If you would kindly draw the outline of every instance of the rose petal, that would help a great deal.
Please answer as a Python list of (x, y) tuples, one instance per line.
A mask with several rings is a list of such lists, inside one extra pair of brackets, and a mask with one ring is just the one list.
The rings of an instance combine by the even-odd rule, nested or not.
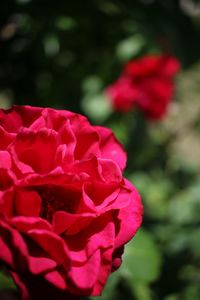
[(119, 248), (120, 247), (129, 241), (134, 235), (140, 226), (142, 221), (143, 209), (140, 196), (136, 189), (127, 181), (126, 182), (127, 186), (129, 186), (132, 190), (132, 191), (129, 204), (125, 207), (120, 210), (118, 216), (117, 215), (118, 221), (119, 219), (118, 224), (120, 224), (119, 231), (117, 234), (115, 241), (115, 248)]
[[(47, 129), (42, 129), (36, 132), (32, 131), (29, 129), (25, 129), (18, 134), (14, 144), (13, 145), (18, 158), (21, 162), (29, 166), (38, 173), (45, 173), (51, 170), (54, 166), (54, 159), (57, 146), (57, 142), (56, 138), (57, 134), (55, 131)], [(45, 153), (45, 159), (43, 158)]]
[(5, 150), (14, 139), (15, 139), (16, 135), (17, 134), (7, 132), (2, 126), (3, 124), (1, 122), (1, 116), (0, 118), (0, 137), (1, 135), (0, 144), (0, 148), (1, 150)]
[(6, 151), (0, 151), (0, 168), (6, 169), (10, 169), (11, 167), (11, 158), (10, 154)]
[(12, 228), (2, 220), (0, 220), (0, 235), (3, 242), (6, 248), (12, 253), (12, 266), (11, 266), (13, 269), (16, 268), (16, 270), (23, 272), (23, 271), (28, 269), (28, 259), (29, 255), (27, 247), (22, 237), (17, 230), (16, 230)]
[(20, 231), (25, 233), (33, 229), (40, 229), (47, 230), (51, 231), (52, 229), (52, 225), (51, 227), (50, 223), (43, 219), (39, 218), (30, 217), (20, 216), (16, 216), (18, 217), (13, 217), (10, 221), (13, 225), (14, 226)]
[(66, 231), (67, 234), (75, 234), (81, 231), (84, 227), (88, 226), (95, 216), (92, 214), (87, 213), (83, 214), (72, 214), (62, 211), (58, 211), (54, 214), (53, 223), (53, 229), (55, 233), (60, 234)]
[(103, 127), (97, 126), (95, 127), (100, 137), (100, 147), (102, 158), (109, 159), (110, 159), (116, 162), (119, 166), (122, 171), (125, 167), (126, 163), (126, 154), (122, 146), (116, 139), (111, 130)]
[(41, 199), (37, 192), (33, 191), (29, 191), (25, 189), (17, 189), (15, 193), (15, 207), (16, 213), (17, 215), (34, 217), (38, 217), (40, 213), (41, 207)]
[(94, 254), (90, 256), (88, 260), (84, 265), (80, 266), (72, 266), (70, 270), (69, 275), (70, 278), (73, 282), (77, 289), (80, 289), (83, 295), (88, 293), (88, 291), (92, 289), (96, 282), (99, 274), (100, 268), (101, 258), (100, 249), (98, 249)]
[(57, 263), (54, 261), (48, 258), (42, 257), (34, 257), (30, 256), (29, 258), (30, 268), (31, 272), (36, 275), (46, 272), (48, 272), (56, 268), (57, 267)]
[(44, 276), (46, 280), (47, 280), (52, 284), (58, 288), (62, 290), (66, 289), (67, 286), (65, 281), (61, 275), (58, 271), (51, 271), (53, 272), (49, 272)]
[(38, 229), (34, 229), (29, 231), (29, 236), (36, 242), (48, 253), (49, 257), (65, 267), (67, 269), (69, 268), (69, 264), (68, 249), (62, 238), (59, 237), (59, 236), (52, 232)]

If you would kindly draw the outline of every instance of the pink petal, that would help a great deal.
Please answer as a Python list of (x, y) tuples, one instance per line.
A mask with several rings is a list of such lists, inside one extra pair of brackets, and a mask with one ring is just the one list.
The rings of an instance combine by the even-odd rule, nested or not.
[(126, 207), (122, 208), (119, 212), (118, 217), (117, 217), (119, 225), (119, 231), (117, 234), (115, 241), (115, 249), (121, 247), (131, 239), (139, 228), (142, 222), (143, 211), (143, 207), (142, 205), (140, 196), (136, 189), (127, 181), (126, 180), (127, 186), (132, 188), (132, 192), (131, 194), (130, 201)]
[(6, 169), (10, 169), (11, 167), (11, 157), (9, 153), (10, 152), (4, 151), (0, 151), (0, 168)]
[(58, 288), (63, 290), (66, 289), (67, 285), (66, 287), (66, 283), (65, 281), (61, 275), (58, 271), (51, 271), (53, 272), (48, 272), (48, 273), (44, 275), (45, 279)]
[(46, 272), (48, 272), (56, 268), (57, 267), (57, 263), (54, 261), (48, 258), (42, 257), (36, 257), (30, 256), (29, 258), (30, 268), (31, 272), (36, 275)]

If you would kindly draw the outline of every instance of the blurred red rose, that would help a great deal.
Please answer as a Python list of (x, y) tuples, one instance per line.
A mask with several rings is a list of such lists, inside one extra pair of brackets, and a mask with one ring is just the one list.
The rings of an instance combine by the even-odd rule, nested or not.
[(174, 83), (173, 81), (174, 77), (180, 68), (180, 64), (176, 58), (168, 55), (149, 55), (130, 62), (125, 65), (124, 70), (120, 78), (115, 83), (108, 87), (106, 91), (113, 104), (113, 107), (117, 110), (122, 112), (129, 111), (135, 107), (139, 108), (144, 113), (147, 118), (157, 120), (155, 119), (160, 119), (165, 116), (169, 104), (172, 100), (174, 91)]
[(108, 87), (106, 91), (108, 95), (112, 102), (112, 104), (115, 109), (116, 110), (120, 112), (128, 112), (133, 109), (134, 106), (136, 102), (137, 96), (138, 91), (137, 90), (132, 83), (132, 81), (129, 77), (122, 76), (112, 85)]
[(22, 299), (40, 299), (41, 295), (49, 299), (74, 299), (80, 295), (100, 295), (109, 275), (109, 274), (120, 266), (124, 244), (134, 236), (142, 221), (142, 206), (139, 194), (130, 182), (123, 178), (122, 173), (126, 163), (126, 155), (121, 146), (109, 129), (92, 126), (85, 117), (68, 111), (60, 111), (47, 108), (36, 108), (27, 106), (15, 107), (10, 110), (0, 110), (0, 250), (0, 262), (5, 264), (17, 285), (22, 290)]

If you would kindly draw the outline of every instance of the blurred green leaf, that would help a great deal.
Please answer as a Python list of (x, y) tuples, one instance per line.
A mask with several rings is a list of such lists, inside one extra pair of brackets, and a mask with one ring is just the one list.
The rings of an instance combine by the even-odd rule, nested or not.
[(163, 299), (166, 300), (179, 300), (180, 299), (178, 295), (172, 294), (174, 295), (169, 295), (165, 298)]
[(47, 35), (44, 41), (44, 49), (47, 56), (52, 56), (56, 55), (59, 51), (60, 49), (60, 45), (57, 35), (53, 34), (48, 34), (50, 35)]
[(82, 84), (82, 89), (85, 94), (96, 94), (100, 92), (103, 86), (103, 82), (100, 77), (94, 76), (90, 76), (85, 78)]
[(111, 113), (112, 111), (109, 101), (105, 95), (101, 94), (93, 95), (89, 95), (88, 93), (82, 100), (82, 108), (86, 115), (90, 117), (93, 120), (97, 122), (102, 122), (106, 120)]
[(145, 213), (152, 218), (159, 219), (163, 219), (167, 217), (168, 216), (168, 212), (169, 198), (173, 190), (173, 183), (167, 177), (163, 177), (158, 170), (155, 175), (151, 176), (145, 173), (139, 172), (134, 174), (130, 176), (129, 177), (131, 181), (136, 187), (140, 192), (145, 205)]
[(0, 290), (5, 289), (16, 289), (16, 287), (11, 277), (2, 272), (0, 272)]
[(137, 300), (152, 300), (151, 290), (148, 285), (140, 282), (136, 282), (132, 287), (133, 293)]
[(141, 51), (145, 44), (145, 40), (143, 36), (139, 34), (132, 36), (120, 42), (117, 46), (116, 53), (119, 60), (124, 61), (130, 60), (130, 59), (139, 54), (140, 50)]
[(199, 223), (200, 219), (199, 210), (200, 212), (200, 187), (199, 182), (186, 190), (184, 190), (176, 195), (170, 202), (169, 211), (169, 216), (170, 220), (176, 223), (184, 224), (195, 223)]
[(185, 295), (184, 299), (187, 300), (199, 300), (200, 294), (200, 288), (199, 283), (195, 283), (191, 284), (187, 287), (185, 288), (184, 295)]
[(64, 31), (69, 30), (75, 27), (76, 26), (76, 22), (73, 18), (65, 16), (66, 17), (59, 17), (56, 21), (56, 27), (59, 29)]
[[(116, 136), (119, 141), (126, 147), (129, 141), (129, 134), (130, 123), (125, 121), (123, 117), (118, 119), (116, 118), (109, 123), (109, 126), (112, 130)], [(128, 115), (125, 117), (128, 121), (129, 120)], [(128, 133), (125, 136), (124, 132)]]
[(10, 90), (6, 90), (2, 91), (0, 89), (0, 108), (7, 109), (9, 109), (11, 107), (13, 98), (12, 92)]
[(147, 230), (141, 229), (137, 234), (133, 240), (126, 246), (121, 269), (120, 270), (121, 274), (129, 281), (131, 285), (138, 281), (142, 283), (149, 283), (155, 281), (158, 277), (160, 273), (161, 263), (161, 254), (155, 242), (151, 233), (146, 231)]

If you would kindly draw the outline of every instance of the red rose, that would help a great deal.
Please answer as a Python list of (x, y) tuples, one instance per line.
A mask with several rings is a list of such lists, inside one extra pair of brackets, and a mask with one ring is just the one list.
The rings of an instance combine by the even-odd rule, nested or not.
[[(122, 112), (130, 110), (137, 106), (149, 119), (161, 119), (166, 113), (168, 106), (172, 99), (174, 91), (174, 86), (173, 79), (180, 67), (178, 60), (172, 56), (166, 55), (150, 55), (139, 59), (132, 61), (125, 65), (123, 73), (116, 83), (107, 88), (109, 97), (111, 98), (114, 108)], [(134, 94), (130, 93), (130, 91), (134, 91)], [(124, 82), (128, 83), (125, 86)]]
[(131, 79), (124, 76), (120, 77), (115, 83), (107, 88), (106, 93), (111, 100), (114, 107), (116, 111), (123, 112), (128, 112), (133, 109), (134, 106), (137, 98), (138, 98), (138, 92), (133, 85)]
[(9, 111), (0, 110), (0, 251), (0, 262), (4, 263), (18, 286), (22, 291), (23, 299), (34, 299), (43, 294), (48, 299), (56, 299), (64, 297), (68, 299), (81, 295), (100, 295), (110, 273), (120, 266), (124, 244), (132, 238), (141, 224), (142, 216), (142, 206), (139, 194), (133, 186), (121, 175), (126, 163), (126, 155), (121, 146), (110, 130), (102, 127), (91, 126), (85, 117), (68, 111), (59, 111), (48, 108), (20, 107), (15, 106)]

